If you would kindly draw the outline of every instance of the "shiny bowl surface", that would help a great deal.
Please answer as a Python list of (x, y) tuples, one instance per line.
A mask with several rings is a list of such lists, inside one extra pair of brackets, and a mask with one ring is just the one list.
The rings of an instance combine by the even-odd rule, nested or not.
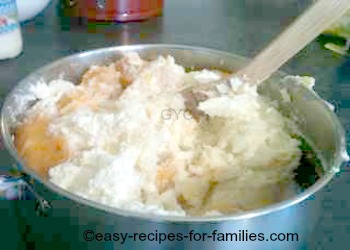
[[(143, 59), (154, 59), (160, 55), (170, 55), (174, 57), (177, 63), (186, 67), (213, 68), (228, 71), (237, 70), (248, 61), (240, 56), (205, 48), (176, 45), (154, 44), (156, 45), (143, 45), (125, 46), (105, 48), (79, 53), (60, 59), (45, 66), (32, 73), (20, 82), (7, 97), (3, 105), (1, 117), (2, 134), (6, 146), (14, 158), (21, 166), (21, 170), (33, 178), (54, 194), (95, 209), (111, 214), (142, 219), (159, 222), (178, 222), (183, 223), (232, 221), (252, 219), (279, 211), (293, 206), (312, 196), (329, 182), (347, 159), (345, 136), (344, 130), (337, 117), (326, 103), (318, 95), (308, 88), (295, 82), (281, 81), (283, 74), (279, 73), (272, 77), (261, 86), (260, 91), (280, 103), (281, 111), (287, 116), (297, 116), (300, 121), (298, 125), (303, 134), (308, 138), (319, 154), (325, 168), (325, 172), (317, 182), (306, 190), (296, 195), (291, 199), (255, 210), (232, 215), (196, 217), (187, 217), (152, 215), (118, 209), (87, 200), (66, 191), (51, 183), (46, 179), (41, 177), (25, 165), (17, 152), (13, 143), (12, 132), (13, 126), (30, 103), (30, 100), (26, 101), (22, 98), (28, 91), (30, 86), (40, 80), (48, 81), (62, 77), (73, 82), (77, 82), (82, 73), (93, 64), (108, 64), (121, 57), (123, 53), (132, 51), (138, 52)], [(280, 91), (283, 87), (291, 97), (291, 103), (284, 103)]]

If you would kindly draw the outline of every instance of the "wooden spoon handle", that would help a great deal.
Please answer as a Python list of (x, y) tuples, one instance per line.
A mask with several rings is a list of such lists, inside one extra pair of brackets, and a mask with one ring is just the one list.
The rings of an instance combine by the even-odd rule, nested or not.
[(277, 71), (280, 67), (296, 54), (340, 17), (350, 8), (350, 0), (319, 0), (315, 3), (282, 33), (267, 47), (261, 52), (245, 67), (236, 74), (238, 76), (248, 81), (248, 82), (257, 84), (268, 78), (272, 74)]

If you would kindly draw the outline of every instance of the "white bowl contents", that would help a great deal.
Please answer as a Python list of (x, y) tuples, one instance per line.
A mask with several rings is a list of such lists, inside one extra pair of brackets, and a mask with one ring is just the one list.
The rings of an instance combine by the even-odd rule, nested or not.
[(223, 78), (223, 73), (218, 71), (200, 70), (187, 72), (170, 57), (160, 57), (153, 61), (144, 61), (135, 53), (128, 53), (121, 60), (106, 66), (92, 66), (83, 76), (79, 85), (60, 79), (46, 83), (38, 82), (31, 90), (38, 100), (26, 113), (26, 118), (18, 126), (15, 135), (15, 142), (19, 152), (28, 165), (48, 175), (50, 180), (62, 188), (91, 200), (119, 208), (155, 214), (200, 215), (223, 213), (233, 213), (262, 207), (284, 199), (293, 185), (293, 172), (300, 160), (299, 140), (294, 138), (293, 123), (279, 113), (274, 102), (258, 94), (256, 86), (244, 84), (238, 79), (231, 79), (231, 89), (219, 84), (217, 90), (201, 94), (207, 97), (198, 103), (198, 113), (194, 113), (188, 106), (189, 99), (179, 94), (163, 94), (192, 82), (201, 84)]

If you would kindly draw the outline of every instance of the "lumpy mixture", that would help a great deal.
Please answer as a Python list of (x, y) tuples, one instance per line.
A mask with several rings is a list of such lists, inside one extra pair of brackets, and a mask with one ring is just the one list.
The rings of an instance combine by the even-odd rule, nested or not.
[(49, 180), (64, 189), (88, 199), (118, 208), (148, 213), (185, 216), (233, 213), (258, 208), (278, 201), (285, 196), (287, 188), (293, 181), (293, 170), (298, 166), (301, 154), (298, 140), (293, 138), (289, 121), (278, 112), (273, 102), (258, 94), (256, 86), (244, 84), (237, 79), (230, 80), (231, 86), (219, 84), (215, 90), (195, 93), (190, 97), (172, 91), (190, 83), (202, 84), (223, 78), (223, 74), (217, 71), (201, 70), (187, 72), (170, 57), (160, 57), (153, 61), (144, 61), (135, 53), (129, 53), (117, 61), (105, 66), (92, 66), (82, 77), (78, 85), (59, 79), (47, 83), (39, 82), (30, 89), (38, 101), (25, 112), (25, 118), (16, 126), (14, 140), (19, 153), (27, 165), (42, 175), (48, 176)]

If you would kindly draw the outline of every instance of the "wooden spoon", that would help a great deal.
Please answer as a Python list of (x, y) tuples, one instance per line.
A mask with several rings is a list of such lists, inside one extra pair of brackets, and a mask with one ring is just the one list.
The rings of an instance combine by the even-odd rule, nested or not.
[(252, 83), (258, 84), (267, 79), (291, 58), (301, 50), (339, 18), (346, 13), (350, 6), (350, 0), (318, 0), (282, 33), (263, 50), (245, 67), (236, 74), (237, 76), (242, 77)]
[[(275, 72), (285, 63), (302, 49), (345, 13), (350, 7), (350, 0), (318, 0), (300, 16), (283, 32), (275, 39), (263, 50), (246, 66), (231, 77), (238, 77), (248, 83), (255, 84), (259, 84), (271, 76)], [(194, 88), (198, 90), (205, 88), (213, 88), (219, 83), (223, 83), (222, 79), (221, 81), (214, 81), (207, 84), (185, 86), (185, 87), (175, 92), (186, 92)]]

